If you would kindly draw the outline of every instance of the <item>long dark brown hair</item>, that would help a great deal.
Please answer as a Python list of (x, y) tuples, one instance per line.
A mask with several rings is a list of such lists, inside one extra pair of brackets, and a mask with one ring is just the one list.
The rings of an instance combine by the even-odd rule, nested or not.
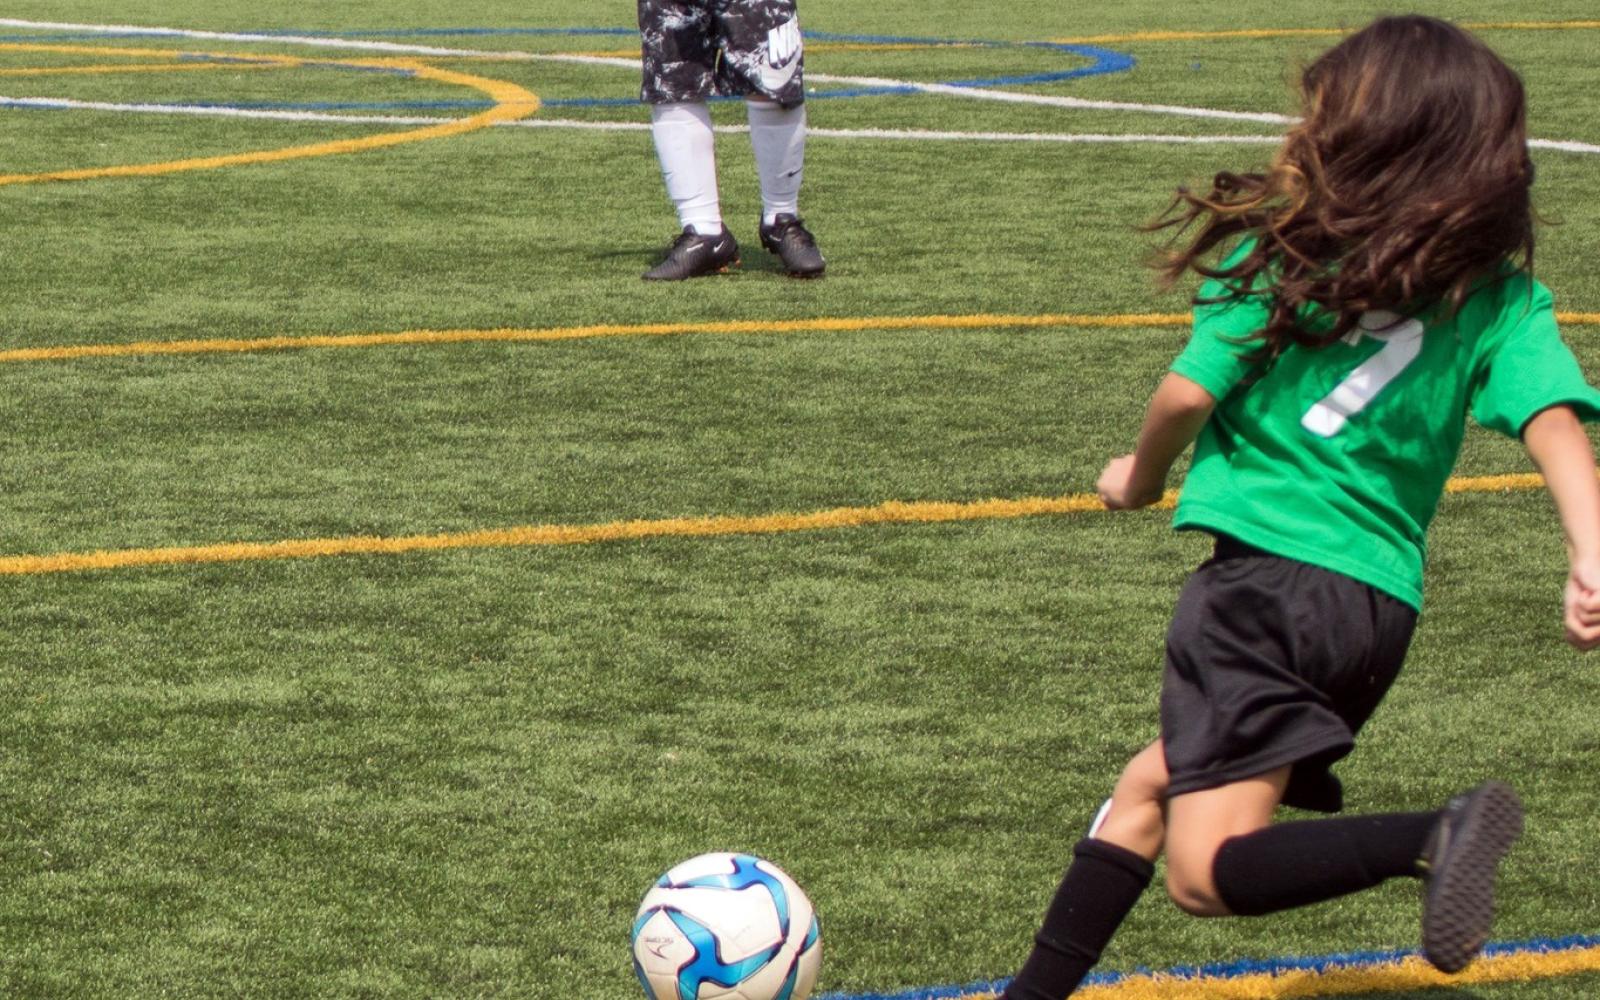
[[(1447, 22), (1424, 16), (1385, 17), (1343, 40), (1304, 70), (1301, 83), (1304, 111), (1266, 173), (1219, 173), (1208, 196), (1181, 187), (1167, 212), (1147, 228), (1177, 230), (1157, 266), (1168, 286), (1189, 270), (1223, 280), (1233, 295), (1269, 293), (1272, 310), (1261, 337), (1260, 357), (1273, 358), (1292, 343), (1320, 347), (1348, 333), (1367, 310), (1384, 309), (1411, 316), (1438, 303), (1456, 311), (1477, 286), (1506, 274), (1508, 263), (1531, 271), (1534, 245), (1524, 91), (1520, 78), (1481, 41)], [(1249, 237), (1253, 249), (1229, 267), (1201, 263), (1213, 249), (1228, 250)], [(1337, 322), (1306, 330), (1307, 312), (1322, 312)]]

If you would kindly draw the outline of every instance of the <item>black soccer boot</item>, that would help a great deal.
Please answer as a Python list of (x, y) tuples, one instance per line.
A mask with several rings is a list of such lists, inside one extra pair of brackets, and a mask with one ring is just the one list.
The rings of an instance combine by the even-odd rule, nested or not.
[(1426, 960), (1445, 973), (1459, 972), (1475, 957), (1489, 936), (1494, 910), (1494, 882), (1498, 863), (1523, 830), (1523, 810), (1519, 798), (1511, 787), (1492, 780), (1453, 798), (1443, 810), (1426, 845), (1419, 866), (1425, 880), (1422, 925), (1422, 951)]
[(791, 276), (799, 278), (813, 278), (822, 276), (826, 263), (811, 234), (796, 216), (787, 213), (777, 215), (770, 226), (763, 222), (759, 228), (761, 242), (764, 248), (778, 257), (784, 268)]
[(686, 227), (673, 244), (662, 262), (642, 275), (643, 280), (662, 281), (676, 281), (717, 273), (724, 273), (740, 263), (737, 243), (725, 226), (717, 236), (701, 236), (690, 227)]

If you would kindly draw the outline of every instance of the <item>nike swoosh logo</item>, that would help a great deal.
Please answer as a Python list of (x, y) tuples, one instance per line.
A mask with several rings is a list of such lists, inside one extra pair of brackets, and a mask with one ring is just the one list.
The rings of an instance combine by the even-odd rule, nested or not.
[(793, 79), (800, 62), (796, 59), (789, 61), (784, 67), (776, 68), (766, 64), (761, 65), (761, 74), (763, 87), (770, 91), (776, 91), (787, 85)]

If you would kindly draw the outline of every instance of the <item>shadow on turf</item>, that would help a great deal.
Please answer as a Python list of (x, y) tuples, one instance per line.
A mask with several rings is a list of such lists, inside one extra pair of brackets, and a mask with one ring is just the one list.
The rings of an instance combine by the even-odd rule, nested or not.
[[(603, 251), (590, 250), (586, 255), (590, 260), (604, 265), (604, 270), (612, 270), (618, 261), (637, 266), (641, 273), (661, 262), (666, 252), (667, 247), (652, 245), (643, 249), (619, 249)], [(740, 251), (741, 265), (728, 272), (729, 276), (736, 277), (741, 274), (757, 274), (789, 277), (774, 256), (757, 246), (752, 249), (741, 243)]]

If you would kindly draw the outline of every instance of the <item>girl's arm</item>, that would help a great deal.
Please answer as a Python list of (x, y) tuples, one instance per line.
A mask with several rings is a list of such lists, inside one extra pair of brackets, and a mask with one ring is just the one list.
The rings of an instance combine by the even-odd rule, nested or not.
[(1216, 400), (1196, 382), (1175, 373), (1168, 373), (1158, 387), (1149, 405), (1134, 453), (1113, 459), (1101, 474), (1097, 487), (1100, 499), (1110, 509), (1132, 509), (1146, 506), (1162, 498), (1168, 473), (1176, 460), (1195, 439), (1215, 408)]
[(1543, 476), (1556, 505), (1566, 538), (1570, 568), (1564, 596), (1564, 615), (1568, 642), (1585, 651), (1600, 646), (1600, 486), (1592, 447), (1574, 411), (1568, 406), (1554, 406), (1540, 412), (1525, 425), (1522, 436), (1525, 448)]

